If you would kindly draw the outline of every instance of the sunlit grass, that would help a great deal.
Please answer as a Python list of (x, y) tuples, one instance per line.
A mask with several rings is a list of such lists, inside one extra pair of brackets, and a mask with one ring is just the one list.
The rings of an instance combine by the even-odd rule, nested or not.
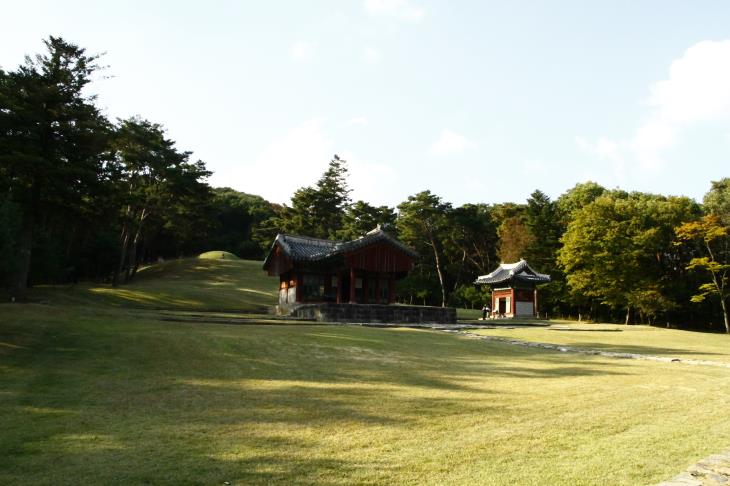
[(264, 312), (277, 302), (278, 279), (267, 276), (262, 267), (262, 262), (234, 259), (197, 259), (193, 258), (170, 261), (142, 268), (132, 283), (113, 288), (109, 285), (83, 283), (72, 286), (39, 286), (30, 292), (30, 299), (58, 304), (95, 305), (167, 309), (230, 310), (245, 312)]
[(472, 331), (479, 334), (513, 338), (590, 349), (664, 356), (672, 356), (692, 359), (730, 362), (730, 336), (726, 334), (706, 333), (678, 330), (673, 330), (641, 325), (628, 326), (605, 324), (570, 324), (560, 323), (549, 328), (483, 329)]
[[(0, 350), (0, 484), (160, 483), (171, 484), (294, 484), (601, 484), (651, 484), (670, 477), (697, 460), (730, 445), (730, 372), (719, 368), (603, 358), (546, 351), (475, 340), (442, 332), (334, 326), (237, 326), (158, 322), (149, 319), (154, 313), (115, 309), (20, 305), (0, 305)], [(657, 329), (651, 345), (660, 341), (674, 333)], [(619, 333), (595, 333), (597, 341)]]

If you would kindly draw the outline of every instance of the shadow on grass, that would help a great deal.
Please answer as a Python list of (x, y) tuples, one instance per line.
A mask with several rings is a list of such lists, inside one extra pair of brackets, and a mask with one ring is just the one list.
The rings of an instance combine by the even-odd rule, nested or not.
[[(372, 440), (362, 430), (407, 430), (437, 424), (448, 426), (449, 415), (484, 417), (500, 413), (519, 414), (494, 401), (493, 396), (510, 392), (492, 389), (489, 377), (522, 379), (574, 377), (630, 373), (622, 363), (614, 363), (609, 371), (597, 359), (469, 340), (437, 332), (331, 327), (309, 330), (293, 327), (166, 326), (77, 317), (72, 321), (37, 315), (29, 321), (0, 325), (0, 341), (7, 344), (1, 357), (7, 373), (0, 376), (0, 388), (11, 393), (0, 397), (0, 424), (4, 435), (0, 448), (5, 463), (0, 482), (54, 483), (53, 479), (68, 477), (68, 483), (88, 482), (181, 483), (230, 483), (308, 482), (322, 484), (352, 483), (362, 469), (386, 471), (394, 465), (377, 454), (336, 456), (342, 448), (369, 450)], [(331, 454), (310, 451), (331, 439)]]

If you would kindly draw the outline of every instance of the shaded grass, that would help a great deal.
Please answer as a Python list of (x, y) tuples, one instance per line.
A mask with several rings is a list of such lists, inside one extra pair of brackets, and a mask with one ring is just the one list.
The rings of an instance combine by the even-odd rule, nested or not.
[(157, 323), (126, 311), (28, 305), (2, 305), (0, 315), (0, 483), (65, 484), (94, 483), (240, 484), (261, 483), (340, 484), (649, 484), (672, 476), (689, 464), (730, 444), (728, 413), (730, 373), (723, 369), (604, 359), (480, 342), (449, 334), (415, 330), (350, 327), (236, 326)]
[(600, 324), (563, 324), (549, 328), (483, 329), (472, 331), (478, 334), (512, 338), (524, 340), (564, 345), (586, 349), (596, 349), (617, 352), (635, 353), (662, 356), (674, 356), (683, 358), (730, 362), (730, 336), (725, 334), (705, 333), (680, 330), (673, 330), (640, 325), (631, 326)]
[(267, 308), (274, 305), (277, 299), (278, 279), (266, 275), (262, 268), (262, 262), (242, 260), (192, 258), (168, 261), (141, 269), (132, 283), (114, 288), (110, 286), (86, 283), (70, 286), (40, 286), (31, 290), (30, 299), (37, 301), (46, 301), (56, 304), (99, 305), (122, 307), (201, 310), (233, 310), (243, 312), (265, 312)]

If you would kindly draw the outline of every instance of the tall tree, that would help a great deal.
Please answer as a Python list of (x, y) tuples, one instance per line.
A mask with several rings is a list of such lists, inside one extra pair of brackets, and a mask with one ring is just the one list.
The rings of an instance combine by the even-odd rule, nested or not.
[(536, 269), (551, 276), (551, 282), (543, 286), (541, 300), (543, 309), (553, 312), (562, 312), (569, 309), (566, 305), (566, 288), (565, 277), (557, 263), (557, 253), (561, 246), (560, 239), (564, 231), (564, 227), (557, 204), (553, 201), (543, 192), (535, 190), (527, 201), (525, 213), (525, 225), (529, 230), (531, 237), (527, 246), (523, 251), (524, 258)]
[(706, 211), (710, 214), (716, 215), (724, 226), (730, 227), (730, 178), (724, 178), (720, 180), (712, 182), (710, 191), (704, 197), (703, 201)]
[(297, 190), (293, 196), (291, 208), (287, 208), (274, 224), (282, 231), (322, 238), (336, 238), (338, 232), (342, 229), (345, 212), (350, 203), (350, 190), (347, 183), (348, 168), (345, 161), (335, 154), (327, 169), (314, 186), (303, 187)]
[[(259, 196), (243, 193), (230, 188), (213, 188), (213, 199), (210, 206), (210, 217), (214, 224), (207, 238), (209, 249), (218, 249), (231, 252), (243, 258), (257, 259), (261, 258), (266, 247), (262, 247), (254, 238), (254, 232), (263, 221), (274, 216), (274, 211), (271, 204)], [(265, 245), (270, 244), (271, 240), (267, 237)]]
[(21, 223), (16, 243), (18, 258), (17, 271), (12, 280), (13, 293), (23, 295), (27, 285), (33, 247), (40, 217), (59, 211), (78, 216), (84, 212), (82, 206), (92, 204), (86, 196), (92, 187), (99, 184), (103, 178), (108, 123), (94, 104), (94, 97), (85, 93), (85, 89), (98, 69), (97, 56), (86, 55), (85, 50), (58, 37), (51, 37), (44, 41), (47, 53), (25, 58), (25, 63), (13, 72), (0, 72), (0, 161), (7, 184), (5, 198), (11, 199), (19, 208)]
[(137, 118), (122, 120), (114, 138), (114, 147), (122, 172), (119, 191), (122, 196), (123, 205), (121, 217), (120, 250), (119, 262), (113, 280), (116, 285), (120, 279), (127, 281), (133, 277), (138, 267), (140, 246), (150, 225), (149, 221), (154, 221), (159, 225), (163, 225), (167, 214), (176, 215), (175, 224), (179, 226), (184, 223), (186, 214), (196, 208), (199, 198), (204, 198), (208, 193), (207, 185), (201, 181), (210, 174), (202, 161), (189, 162), (190, 152), (180, 152), (174, 147), (175, 143), (166, 137), (161, 125)]
[(450, 262), (453, 275), (454, 290), (464, 282), (472, 283), (475, 276), (490, 272), (496, 263), (498, 242), (497, 228), (492, 216), (492, 208), (484, 204), (466, 204), (452, 210), (447, 217), (447, 236), (444, 243), (446, 256)]
[(338, 237), (345, 240), (358, 238), (377, 227), (394, 234), (396, 230), (396, 214), (393, 208), (386, 206), (375, 207), (364, 201), (359, 200), (347, 207), (344, 214), (342, 228), (338, 233)]
[(730, 321), (728, 315), (728, 299), (730, 295), (730, 242), (728, 226), (723, 225), (719, 216), (710, 213), (698, 221), (685, 223), (676, 229), (679, 240), (686, 242), (698, 242), (703, 255), (692, 259), (687, 269), (698, 269), (703, 270), (710, 275), (710, 281), (701, 285), (697, 294), (692, 297), (692, 302), (702, 302), (710, 295), (716, 295), (720, 303), (726, 332), (730, 334)]
[(451, 211), (451, 205), (429, 191), (423, 191), (411, 196), (398, 206), (399, 213), (397, 223), (399, 234), (404, 241), (417, 249), (427, 248), (433, 259), (433, 263), (437, 273), (441, 294), (441, 306), (445, 307), (447, 298), (443, 256), (442, 242), (445, 238), (448, 213)]
[(567, 281), (574, 295), (597, 299), (612, 308), (626, 310), (626, 324), (630, 320), (632, 304), (647, 301), (647, 291), (663, 292), (665, 283), (664, 278), (668, 273), (664, 270), (673, 266), (673, 228), (683, 221), (691, 219), (697, 210), (697, 205), (686, 198), (666, 198), (647, 194), (612, 192), (603, 195), (574, 213), (574, 217), (562, 239), (563, 246), (559, 253), (558, 262), (567, 275)]

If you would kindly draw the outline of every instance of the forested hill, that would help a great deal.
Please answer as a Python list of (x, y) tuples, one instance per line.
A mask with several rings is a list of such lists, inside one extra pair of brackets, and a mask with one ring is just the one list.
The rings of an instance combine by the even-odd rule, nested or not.
[(398, 285), (400, 301), (436, 305), (478, 306), (488, 299), (484, 289), (473, 286), (474, 277), (490, 272), (499, 263), (525, 258), (533, 268), (554, 278), (541, 291), (542, 314), (627, 322), (647, 322), (730, 331), (727, 308), (730, 283), (730, 177), (711, 183), (702, 204), (688, 198), (607, 189), (593, 182), (579, 184), (553, 200), (537, 189), (527, 201), (488, 205), (479, 201), (457, 207), (428, 190), (407, 197), (394, 208), (350, 200), (347, 163), (336, 155), (315, 184), (295, 190), (288, 207), (228, 188), (210, 188), (208, 167), (170, 139), (162, 125), (136, 116), (114, 122), (107, 119), (86, 89), (101, 67), (99, 58), (60, 38), (49, 37), (45, 52), (29, 59), (15, 70), (0, 72), (0, 281), (9, 298), (24, 299), (28, 285), (89, 281), (121, 286), (133, 283), (141, 266), (160, 260), (195, 255), (208, 250), (224, 250), (243, 258), (261, 259), (278, 231), (334, 239), (356, 239), (379, 224), (419, 252), (420, 258), (413, 272)]

